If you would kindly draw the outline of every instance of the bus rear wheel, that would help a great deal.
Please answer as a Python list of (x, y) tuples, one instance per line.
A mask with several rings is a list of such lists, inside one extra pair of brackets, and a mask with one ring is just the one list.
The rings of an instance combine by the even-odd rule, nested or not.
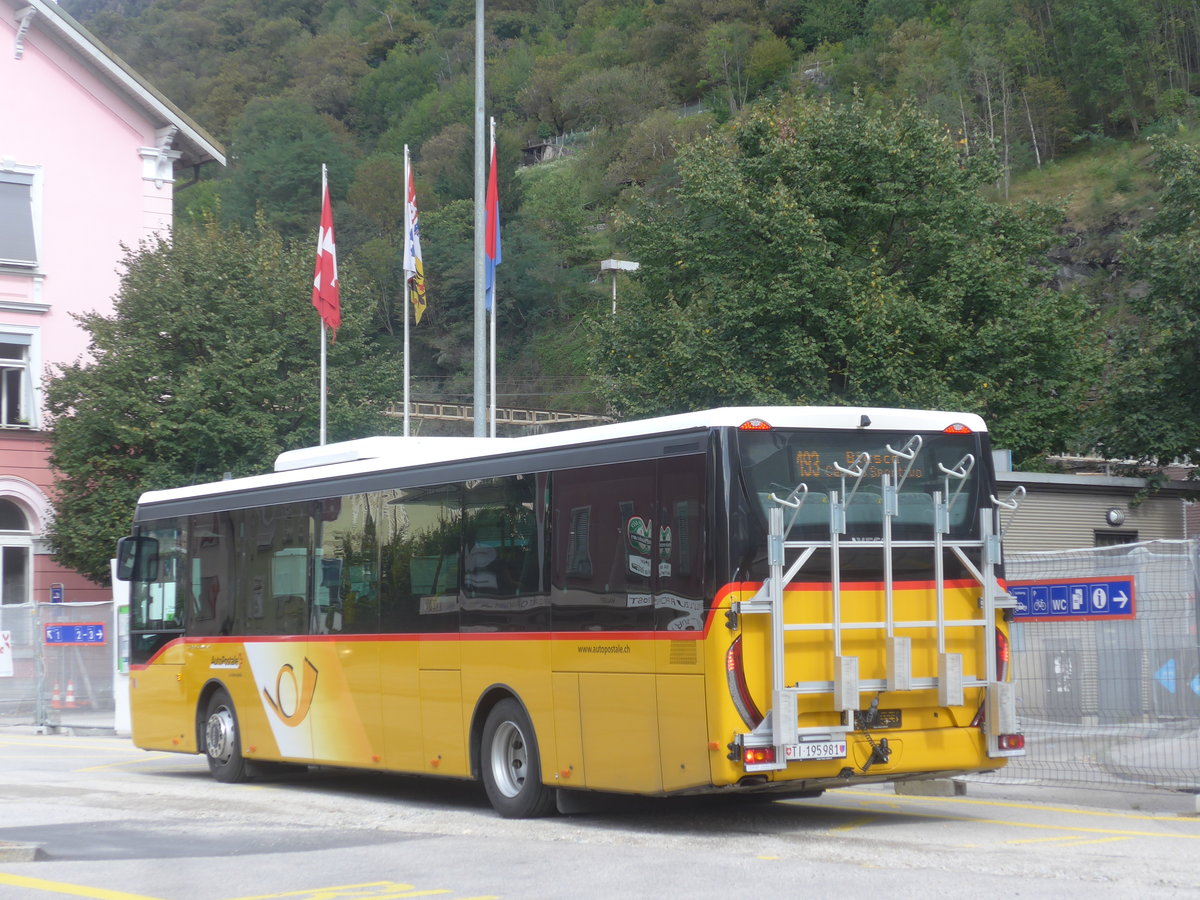
[(545, 816), (555, 808), (554, 790), (542, 784), (539, 752), (531, 722), (519, 702), (509, 698), (498, 702), (486, 718), (483, 730), (480, 756), (483, 782), (490, 802), (500, 815), (507, 818), (531, 818)]
[(207, 705), (203, 727), (204, 747), (210, 772), (217, 781), (228, 783), (235, 783), (247, 780), (249, 776), (249, 767), (241, 751), (240, 731), (236, 711), (228, 692), (222, 688), (212, 694)]

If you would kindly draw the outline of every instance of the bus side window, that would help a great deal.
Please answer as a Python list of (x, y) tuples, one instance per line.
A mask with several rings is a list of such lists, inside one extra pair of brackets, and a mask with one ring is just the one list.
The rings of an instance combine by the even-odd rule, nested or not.
[(553, 474), (553, 526), (552, 619), (554, 629), (584, 627), (593, 630), (651, 630), (654, 626), (653, 592), (657, 538), (656, 530), (655, 462), (641, 461), (560, 471)]
[(459, 601), (458, 592), (462, 534), (462, 487), (456, 483), (382, 491), (378, 532), (380, 548), (379, 580), (380, 630), (385, 633), (446, 633), (459, 631)]
[(378, 518), (379, 494), (359, 494), (336, 498), (339, 502), (323, 501), (324, 512), (316, 523), (316, 544), (319, 550), (312, 629), (314, 633), (372, 634), (379, 631), (379, 559)]
[(188, 628), (188, 634), (206, 636), (230, 634), (234, 628), (234, 586), (232, 582), (232, 559), (229, 552), (233, 538), (231, 518), (227, 512), (190, 516), (188, 523), (188, 554), (192, 565), (191, 590), (191, 604)]
[(706, 458), (701, 454), (660, 461), (658, 465), (659, 515), (656, 528), (657, 546), (655, 561), (657, 583), (654, 601), (657, 630), (680, 631), (702, 631), (711, 590), (706, 587), (706, 556), (707, 528), (705, 496)]
[(178, 520), (170, 519), (157, 522), (143, 528), (143, 535), (157, 545), (157, 564), (152, 573), (148, 570), (141, 573), (144, 577), (131, 582), (131, 628), (136, 631), (182, 629), (184, 621), (184, 591), (177, 580), (186, 570), (182, 567), (185, 560), (185, 548)]
[(538, 483), (544, 484), (544, 478), (536, 475), (516, 475), (485, 479), (465, 486), (464, 568), (461, 595), (461, 628), (465, 631), (520, 631), (543, 630), (549, 626), (549, 608), (545, 585), (545, 503), (538, 503)]
[(305, 634), (308, 605), (308, 563), (310, 556), (310, 522), (306, 504), (294, 503), (250, 509), (232, 513), (233, 530), (237, 537), (233, 592), (236, 598), (236, 632), (249, 635)]

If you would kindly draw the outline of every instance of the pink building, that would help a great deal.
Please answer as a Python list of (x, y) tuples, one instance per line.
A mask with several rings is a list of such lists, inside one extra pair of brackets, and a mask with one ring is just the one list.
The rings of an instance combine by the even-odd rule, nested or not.
[(87, 354), (87, 337), (70, 316), (81, 311), (111, 312), (124, 245), (134, 249), (142, 240), (171, 229), (175, 177), (208, 162), (226, 163), (221, 147), (55, 4), (44, 0), (0, 0), (0, 602), (8, 604), (50, 600), (60, 586), (67, 600), (108, 600), (109, 592), (52, 562), (42, 540), (51, 515), (52, 475), (47, 465), (48, 443), (44, 430), (43, 375), (57, 364), (72, 362)]

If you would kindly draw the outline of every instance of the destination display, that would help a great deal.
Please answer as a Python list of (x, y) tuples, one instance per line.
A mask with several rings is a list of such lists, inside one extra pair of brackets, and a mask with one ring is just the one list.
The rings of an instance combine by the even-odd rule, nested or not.
[[(844, 474), (835, 467), (835, 463), (847, 469), (857, 470), (858, 465), (863, 465), (863, 475), (868, 479), (875, 479), (885, 474), (893, 474), (893, 466), (898, 464), (903, 472), (908, 463), (906, 459), (893, 453), (871, 453), (864, 451), (836, 451), (800, 450), (795, 453), (796, 474), (803, 478), (835, 478)], [(918, 480), (924, 477), (924, 470), (918, 466), (914, 466), (908, 474)]]

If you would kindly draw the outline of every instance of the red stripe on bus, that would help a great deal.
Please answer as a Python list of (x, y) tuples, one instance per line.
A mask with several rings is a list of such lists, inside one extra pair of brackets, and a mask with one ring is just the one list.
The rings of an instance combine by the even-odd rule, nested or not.
[[(566, 641), (656, 641), (703, 640), (708, 637), (716, 614), (731, 594), (755, 594), (762, 588), (762, 582), (733, 582), (725, 585), (718, 591), (706, 614), (703, 630), (677, 631), (550, 631), (528, 632), (451, 632), (439, 633), (399, 632), (356, 634), (282, 635), (268, 636), (181, 636), (160, 647), (146, 663), (130, 665), (131, 671), (142, 671), (153, 665), (164, 652), (180, 643), (190, 646), (212, 644), (247, 644), (309, 641), (354, 643), (359, 642), (496, 642), (561, 640)], [(832, 590), (832, 582), (792, 582), (786, 588), (786, 592), (828, 592)], [(894, 583), (894, 590), (936, 590), (936, 582), (931, 580), (918, 581), (898, 581)], [(883, 581), (867, 582), (842, 582), (842, 590), (859, 591), (884, 590)], [(944, 582), (947, 589), (966, 588), (979, 585), (972, 579), (958, 579)]]
[[(827, 592), (832, 590), (832, 582), (790, 582), (785, 588), (785, 592)], [(717, 597), (718, 603), (731, 592), (753, 593), (761, 589), (763, 582), (741, 582), (728, 584), (719, 591)], [(924, 580), (920, 581), (893, 581), (893, 590), (936, 590), (936, 580)], [(879, 581), (848, 582), (844, 581), (839, 585), (842, 591), (857, 591), (884, 590), (884, 582)], [(980, 584), (973, 578), (945, 580), (944, 586), (951, 589), (976, 587)]]

